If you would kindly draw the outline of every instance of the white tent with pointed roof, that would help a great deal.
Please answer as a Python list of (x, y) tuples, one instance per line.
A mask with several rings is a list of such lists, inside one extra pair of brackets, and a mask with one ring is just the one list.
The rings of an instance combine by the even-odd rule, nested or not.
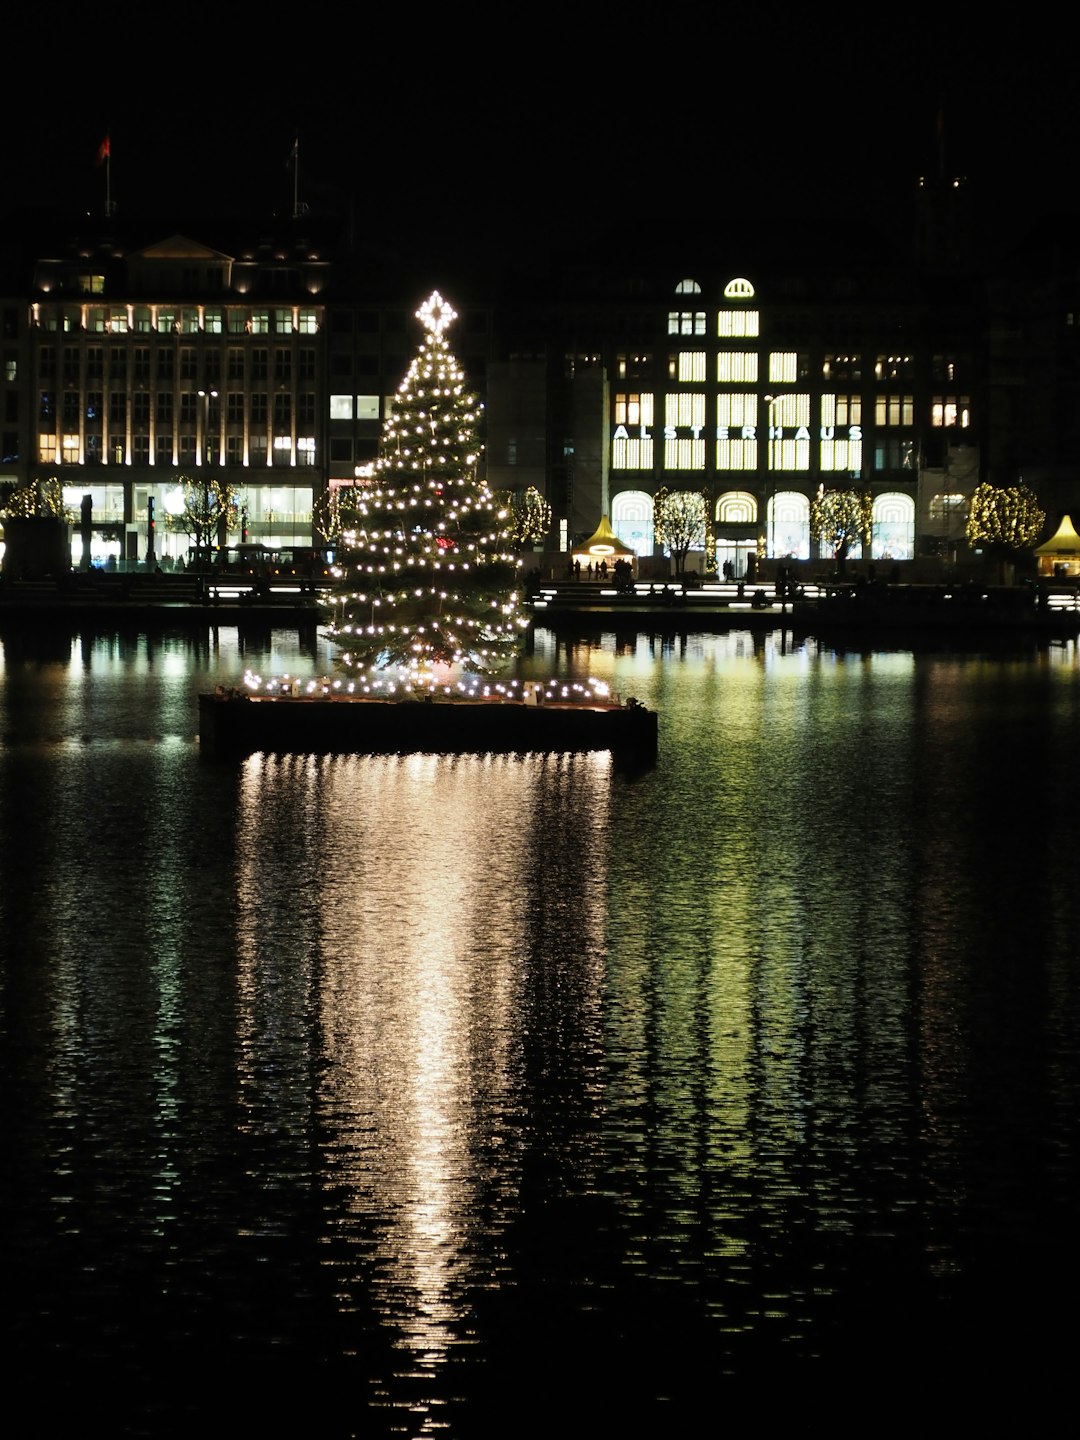
[(622, 560), (634, 566), (637, 559), (634, 549), (620, 540), (613, 530), (607, 515), (602, 515), (599, 525), (593, 535), (585, 541), (573, 547), (572, 560), (580, 563), (582, 568), (591, 563), (595, 568), (605, 561), (609, 570), (615, 561)]
[(1080, 577), (1080, 536), (1074, 527), (1070, 515), (1065, 515), (1053, 536), (1035, 550), (1039, 575), (1058, 577)]

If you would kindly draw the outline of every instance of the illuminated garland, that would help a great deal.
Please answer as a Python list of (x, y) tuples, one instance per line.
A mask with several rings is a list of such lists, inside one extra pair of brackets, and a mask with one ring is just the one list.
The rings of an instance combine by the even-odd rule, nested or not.
[(464, 374), (442, 333), (457, 316), (436, 291), (416, 314), (426, 328), (422, 344), (399, 388), (385, 420), (373, 482), (355, 491), (353, 527), (343, 537), (347, 552), (338, 603), (330, 625), (331, 638), (343, 649), (339, 661), (346, 670), (365, 675), (390, 668), (406, 674), (409, 684), (434, 685), (440, 667), (455, 666), (468, 673), (490, 674), (516, 654), (529, 618), (520, 609), (516, 559), (508, 547), (508, 516), (479, 473), (482, 450), (478, 435), (483, 406), (466, 388)]

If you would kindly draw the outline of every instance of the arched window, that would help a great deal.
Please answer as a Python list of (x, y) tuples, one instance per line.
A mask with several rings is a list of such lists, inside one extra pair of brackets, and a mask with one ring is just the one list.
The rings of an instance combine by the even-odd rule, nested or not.
[(810, 559), (810, 502), (807, 496), (799, 492), (782, 492), (771, 497), (768, 504), (767, 529), (767, 553), (769, 557), (803, 559)]
[(755, 524), (757, 517), (757, 499), (751, 492), (730, 491), (721, 495), (717, 500), (715, 518), (718, 525), (738, 525)]
[(701, 294), (701, 287), (699, 283), (692, 279), (687, 278), (682, 280), (675, 286), (675, 294)]
[(654, 547), (653, 514), (653, 500), (651, 495), (640, 491), (627, 490), (619, 493), (613, 499), (611, 513), (612, 529), (622, 542), (634, 549), (637, 555), (648, 557), (652, 555)]
[(911, 496), (898, 492), (880, 494), (874, 501), (871, 555), (874, 560), (909, 560), (914, 558), (915, 503)]

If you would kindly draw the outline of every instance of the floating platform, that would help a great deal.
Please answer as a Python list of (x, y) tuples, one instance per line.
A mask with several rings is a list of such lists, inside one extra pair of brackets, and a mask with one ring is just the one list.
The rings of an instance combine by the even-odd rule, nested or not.
[(238, 757), (262, 751), (273, 753), (542, 753), (606, 751), (637, 763), (648, 763), (657, 756), (658, 715), (637, 702), (539, 702), (511, 699), (408, 698), (392, 699), (343, 695), (266, 695), (224, 690), (199, 696), (200, 740), (205, 753), (216, 758)]

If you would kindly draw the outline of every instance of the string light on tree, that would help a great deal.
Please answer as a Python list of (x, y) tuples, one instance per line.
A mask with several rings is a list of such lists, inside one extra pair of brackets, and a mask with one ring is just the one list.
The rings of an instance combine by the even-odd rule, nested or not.
[(480, 473), (482, 405), (470, 390), (445, 334), (457, 314), (436, 290), (416, 312), (424, 330), (421, 345), (397, 391), (384, 422), (373, 482), (357, 492), (354, 533), (348, 571), (350, 585), (330, 628), (345, 670), (362, 677), (381, 671), (422, 689), (440, 683), (448, 666), (470, 674), (492, 674), (516, 654), (529, 618), (521, 611), (517, 561), (508, 546), (508, 516)]

